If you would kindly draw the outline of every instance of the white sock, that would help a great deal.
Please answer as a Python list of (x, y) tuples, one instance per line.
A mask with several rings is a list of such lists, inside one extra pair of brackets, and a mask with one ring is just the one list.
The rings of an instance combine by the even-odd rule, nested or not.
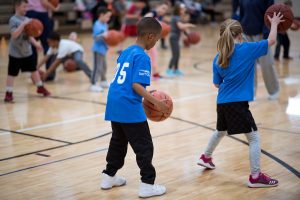
[(6, 91), (9, 92), (13, 92), (13, 87), (11, 86), (6, 86)]
[(43, 86), (43, 82), (41, 81), (40, 81), (36, 83), (36, 86), (39, 87)]

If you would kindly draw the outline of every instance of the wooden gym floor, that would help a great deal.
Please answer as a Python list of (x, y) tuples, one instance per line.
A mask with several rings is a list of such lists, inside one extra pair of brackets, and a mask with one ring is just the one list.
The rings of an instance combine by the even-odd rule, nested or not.
[[(282, 60), (276, 64), (280, 79), (281, 92), (279, 100), (270, 102), (259, 71), (259, 83), (256, 101), (250, 104), (251, 109), (260, 131), (262, 143), (262, 170), (280, 181), (279, 187), (264, 189), (251, 189), (246, 186), (249, 172), (248, 147), (244, 135), (226, 137), (217, 148), (213, 158), (217, 168), (211, 172), (196, 165), (196, 160), (205, 148), (216, 122), (215, 101), (217, 91), (212, 84), (211, 62), (216, 52), (216, 43), (218, 36), (217, 27), (198, 27), (202, 35), (202, 42), (198, 45), (182, 49), (181, 68), (187, 73), (183, 78), (165, 79), (152, 82), (151, 88), (162, 90), (170, 94), (174, 101), (174, 111), (169, 119), (160, 123), (149, 122), (155, 147), (154, 162), (157, 172), (156, 182), (167, 186), (167, 194), (155, 199), (257, 199), (300, 199), (300, 56), (300, 32), (290, 32), (291, 46), (291, 56), (295, 58), (288, 62)], [(88, 92), (89, 85), (88, 80), (82, 72), (69, 73), (59, 70), (56, 82), (45, 84), (53, 94), (50, 98), (37, 96), (34, 85), (29, 81), (28, 74), (23, 74), (16, 79), (14, 92), (15, 104), (3, 104), (7, 67), (7, 42), (2, 40), (0, 51), (0, 165), (0, 200), (37, 199), (110, 199), (138, 199), (139, 171), (131, 147), (127, 155), (125, 166), (117, 173), (127, 178), (127, 186), (105, 191), (100, 190), (100, 174), (106, 163), (105, 158), (111, 132), (110, 123), (103, 120), (107, 91), (101, 94)], [(80, 34), (81, 42), (86, 50), (85, 59), (92, 68), (91, 34)], [(117, 55), (115, 47), (108, 52), (108, 79), (112, 78)], [(163, 51), (158, 47), (161, 72), (165, 72), (170, 56), (170, 50)], [(135, 40), (128, 39), (125, 46)]]

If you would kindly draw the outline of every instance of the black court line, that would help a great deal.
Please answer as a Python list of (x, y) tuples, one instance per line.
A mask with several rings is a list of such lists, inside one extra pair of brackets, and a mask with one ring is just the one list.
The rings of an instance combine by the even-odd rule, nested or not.
[[(299, 178), (300, 180), (300, 172), (298, 171), (294, 168), (282, 160), (270, 153), (262, 149), (261, 150), (262, 153), (278, 163), (284, 167)], [(173, 117), (171, 116), (170, 118), (181, 121), (185, 122), (190, 124), (197, 125), (200, 127), (210, 130), (216, 130), (212, 128), (207, 126), (203, 125), (190, 121), (181, 119), (182, 118)], [(233, 136), (228, 135), (230, 138), (240, 142), (244, 144), (249, 146), (249, 143), (242, 140)]]
[(96, 139), (101, 138), (110, 134), (112, 133), (110, 132), (109, 132), (98, 136), (84, 140), (73, 143), (57, 146), (49, 148), (39, 150), (27, 153), (21, 154), (14, 156), (9, 157), (0, 159), (0, 163), (1, 161), (5, 161), (8, 160), (22, 157), (35, 154), (40, 153), (46, 151), (62, 148), (64, 147), (73, 145), (82, 143)]
[(270, 128), (262, 127), (258, 127), (261, 129), (268, 130), (276, 132), (281, 132), (295, 134), (300, 134), (300, 132), (297, 132), (285, 130), (279, 129)]
[[(31, 169), (37, 168), (39, 167), (48, 165), (64, 161), (76, 158), (81, 157), (92, 154), (103, 151), (108, 150), (108, 148), (102, 148), (104, 149), (97, 150), (90, 152), (66, 158), (58, 160), (45, 163), (29, 167), (13, 171), (1, 174), (0, 175), (1, 176), (5, 176), (7, 175), (16, 173), (24, 171)], [(184, 129), (170, 132), (156, 136), (152, 137), (154, 138), (158, 138), (164, 136), (166, 136), (178, 133), (195, 128), (200, 126), (193, 126), (195, 127), (191, 127)]]
[(35, 135), (22, 132), (12, 130), (8, 130), (6, 129), (0, 128), (0, 131), (9, 132), (20, 135), (33, 137), (41, 139), (49, 140), (63, 143), (68, 144), (73, 144), (70, 142), (57, 139), (55, 139), (47, 137)]
[(107, 150), (109, 148), (105, 148), (103, 149), (102, 149), (86, 153), (70, 157), (63, 159), (58, 160), (45, 163), (38, 165), (33, 166), (21, 169), (9, 172), (2, 174), (0, 174), (0, 176), (3, 176), (16, 173), (19, 172), (20, 172), (31, 169), (37, 168), (43, 166), (52, 164), (68, 160), (80, 157), (87, 155), (92, 154), (103, 151)]

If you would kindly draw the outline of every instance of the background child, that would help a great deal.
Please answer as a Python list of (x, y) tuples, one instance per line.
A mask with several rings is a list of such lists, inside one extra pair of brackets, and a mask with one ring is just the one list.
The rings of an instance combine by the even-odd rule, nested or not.
[[(169, 6), (167, 2), (165, 1), (161, 1), (155, 9), (145, 15), (145, 17), (153, 17), (160, 21), (162, 21), (164, 16), (167, 12), (169, 8)], [(148, 51), (148, 52), (151, 59), (152, 72), (152, 76), (154, 79), (161, 78), (162, 78), (160, 74), (159, 75), (157, 59), (158, 56), (157, 47), (155, 46)]]
[(220, 141), (227, 133), (230, 135), (244, 133), (249, 143), (251, 174), (248, 183), (248, 187), (270, 187), (278, 185), (278, 181), (261, 172), (260, 165), (260, 155), (261, 151), (260, 146), (259, 136), (255, 122), (249, 109), (248, 101), (253, 101), (254, 95), (254, 84), (255, 62), (256, 59), (268, 53), (268, 48), (275, 43), (278, 24), (283, 21), (281, 13), (274, 14), (272, 18), (268, 17), (271, 23), (271, 30), (268, 39), (257, 42), (243, 42), (242, 29), (241, 25), (238, 21), (230, 19), (226, 20), (221, 26), (220, 31), (220, 38), (217, 44), (218, 53), (213, 62), (213, 81), (216, 87), (219, 88), (217, 99), (217, 129), (212, 136), (206, 149), (204, 154), (202, 154), (197, 163), (202, 166), (211, 169), (215, 168), (211, 157), (213, 152)]
[[(279, 60), (281, 46), (283, 46), (283, 58), (286, 59), (292, 59), (289, 55), (290, 44), (290, 40), (287, 31), (283, 33), (278, 33), (277, 36), (277, 43), (275, 49), (274, 59), (277, 60)], [(292, 1), (290, 0), (288, 0), (284, 2), (284, 4), (290, 7), (292, 7)]]
[[(98, 16), (99, 16), (98, 20), (94, 23), (93, 30), (93, 34), (94, 42), (93, 46), (94, 62), (94, 67), (91, 79), (91, 83), (92, 83), (90, 90), (94, 92), (102, 92), (104, 87), (108, 89), (109, 85), (106, 78), (107, 65), (106, 62), (106, 55), (108, 48), (107, 44), (105, 43), (104, 39), (107, 35), (108, 28), (108, 24), (107, 24), (110, 19), (111, 15), (111, 11), (108, 9), (104, 7), (100, 7), (98, 10)], [(100, 79), (100, 86), (97, 85), (97, 81), (99, 77)]]
[(167, 72), (166, 72), (169, 77), (176, 75), (176, 76), (180, 76), (184, 75), (182, 71), (178, 69), (178, 67), (180, 56), (180, 44), (179, 46), (181, 31), (187, 31), (189, 27), (190, 28), (195, 27), (193, 24), (187, 23), (183, 23), (181, 17), (182, 16), (183, 16), (185, 12), (185, 8), (184, 4), (176, 4), (173, 11), (173, 15), (171, 19), (171, 27), (170, 38), (169, 40), (172, 53), (172, 54)]
[(83, 55), (84, 51), (81, 45), (71, 40), (65, 39), (60, 39), (60, 35), (56, 32), (52, 32), (49, 36), (48, 38), (48, 42), (50, 47), (47, 53), (47, 54), (38, 65), (38, 68), (42, 66), (51, 56), (57, 54), (56, 58), (49, 68), (47, 70), (43, 78), (44, 79), (46, 79), (48, 75), (52, 73), (58, 66), (68, 58), (73, 58), (79, 68), (82, 69), (89, 79), (91, 79), (91, 75), (92, 73), (88, 66), (83, 60)]
[(40, 44), (32, 37), (30, 37), (24, 33), (24, 28), (31, 20), (25, 16), (27, 9), (28, 4), (26, 0), (16, 0), (14, 4), (15, 8), (15, 15), (10, 18), (9, 23), (10, 30), (11, 36), (9, 44), (9, 53), (8, 74), (6, 84), (6, 93), (4, 101), (7, 102), (13, 102), (13, 85), (15, 77), (17, 76), (20, 70), (23, 72), (31, 72), (34, 81), (37, 86), (37, 93), (42, 94), (45, 96), (49, 96), (50, 94), (43, 85), (39, 74), (37, 70), (37, 59), (33, 56), (31, 44), (33, 44), (37, 49), (41, 50), (42, 48)]
[(107, 163), (106, 168), (103, 172), (103, 179), (101, 185), (101, 189), (109, 189), (115, 186), (125, 185), (126, 181), (123, 177), (116, 176), (117, 171), (124, 165), (124, 161), (127, 151), (128, 141), (136, 155), (137, 163), (140, 169), (141, 179), (139, 194), (140, 197), (148, 197), (165, 194), (166, 190), (164, 186), (154, 184), (156, 174), (155, 169), (152, 164), (153, 150), (153, 146), (152, 139), (144, 110), (142, 104), (142, 97), (148, 100), (164, 112), (167, 112), (167, 107), (165, 103), (154, 98), (144, 87), (150, 85), (151, 69), (150, 59), (145, 50), (151, 49), (160, 38), (161, 27), (158, 21), (151, 17), (145, 17), (138, 22), (137, 27), (137, 39), (136, 44), (129, 47), (122, 52), (117, 61), (117, 71), (114, 78), (111, 83), (109, 90), (105, 115), (106, 120), (111, 121), (112, 131), (112, 135), (106, 159)]
[(136, 25), (138, 21), (142, 16), (142, 11), (146, 4), (144, 0), (134, 0), (132, 4), (127, 11), (125, 18), (124, 24), (122, 28), (125, 35), (128, 36), (136, 36), (137, 34), (137, 27)]

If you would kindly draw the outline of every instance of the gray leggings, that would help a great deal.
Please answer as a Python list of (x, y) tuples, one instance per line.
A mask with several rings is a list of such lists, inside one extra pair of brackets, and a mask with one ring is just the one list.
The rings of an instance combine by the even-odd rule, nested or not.
[(106, 58), (105, 56), (98, 53), (94, 52), (94, 67), (91, 80), (92, 84), (96, 84), (99, 77), (100, 77), (100, 81), (106, 81), (106, 73), (107, 69)]
[(72, 56), (78, 67), (83, 70), (86, 75), (87, 75), (90, 80), (91, 78), (91, 73), (92, 73), (90, 69), (87, 64), (83, 61), (83, 52), (79, 51), (77, 51), (73, 53)]
[[(260, 140), (259, 135), (257, 131), (253, 131), (249, 133), (246, 133), (245, 135), (249, 143), (249, 154), (250, 162), (251, 174), (258, 173), (260, 172), (260, 153), (261, 155)], [(207, 147), (205, 151), (205, 156), (210, 157), (211, 157), (213, 152), (221, 140), (227, 133), (226, 131), (218, 131), (216, 130), (211, 137)]]
[(178, 37), (170, 37), (170, 43), (172, 55), (171, 59), (169, 63), (169, 69), (173, 69), (177, 70), (178, 68), (179, 61), (180, 55), (180, 48), (179, 44), (180, 38)]

